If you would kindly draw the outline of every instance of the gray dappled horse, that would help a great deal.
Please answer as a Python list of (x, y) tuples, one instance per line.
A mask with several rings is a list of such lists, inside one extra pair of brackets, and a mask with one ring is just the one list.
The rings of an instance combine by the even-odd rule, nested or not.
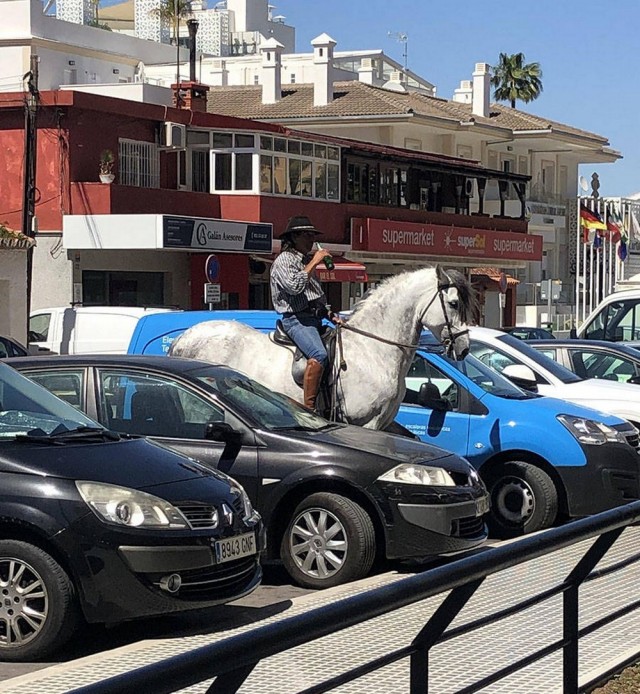
[[(473, 317), (476, 304), (475, 294), (468, 281), (461, 273), (454, 271), (443, 272), (438, 266), (407, 272), (386, 279), (355, 307), (345, 326), (341, 327), (342, 354), (338, 350), (329, 375), (329, 384), (336, 396), (338, 417), (353, 424), (375, 429), (385, 429), (393, 421), (405, 393), (405, 379), (412, 361), (421, 331), (426, 328), (458, 359), (464, 358), (469, 348), (467, 324)], [(292, 377), (294, 349), (275, 343), (272, 336), (258, 331), (240, 322), (211, 320), (194, 325), (174, 341), (169, 351), (169, 355), (195, 358), (232, 367), (273, 390), (284, 393), (298, 401), (302, 401), (302, 389)], [(304, 358), (298, 368), (304, 370)], [(340, 368), (341, 355), (344, 368)]]

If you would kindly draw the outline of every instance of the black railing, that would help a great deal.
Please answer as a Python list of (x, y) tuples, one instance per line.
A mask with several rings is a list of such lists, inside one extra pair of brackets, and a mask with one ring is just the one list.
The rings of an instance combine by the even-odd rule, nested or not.
[[(595, 572), (594, 568), (628, 525), (640, 521), (640, 501), (624, 506), (464, 558), (395, 582), (226, 639), (100, 682), (73, 690), (77, 694), (165, 694), (214, 678), (209, 694), (237, 692), (261, 660), (306, 643), (445, 592), (450, 592), (411, 643), (303, 690), (305, 694), (326, 692), (406, 658), (410, 659), (409, 694), (427, 693), (429, 678), (429, 652), (434, 645), (471, 632), (559, 595), (563, 597), (562, 617), (563, 629), (554, 642), (459, 690), (456, 694), (472, 694), (555, 652), (563, 651), (563, 694), (576, 694), (595, 683), (579, 684), (578, 649), (579, 639), (640, 608), (640, 600), (629, 601), (627, 605), (583, 627), (579, 627), (579, 588), (586, 581), (592, 581), (620, 570), (640, 560), (640, 553)], [(592, 538), (597, 538), (562, 582), (514, 605), (453, 629), (447, 629), (487, 576)], [(640, 656), (640, 650), (630, 660)]]

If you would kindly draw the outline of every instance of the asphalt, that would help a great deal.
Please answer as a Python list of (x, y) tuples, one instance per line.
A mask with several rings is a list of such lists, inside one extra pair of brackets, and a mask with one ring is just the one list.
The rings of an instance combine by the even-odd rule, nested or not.
[[(149, 638), (3, 681), (2, 694), (73, 692), (75, 688), (230, 637), (261, 624), (271, 623), (363, 591), (407, 578), (402, 572), (394, 571), (373, 576), (357, 583), (273, 603), (267, 611), (262, 607), (256, 621), (249, 618), (251, 607), (244, 623), (228, 628), (221, 623), (182, 633)], [(275, 656), (259, 664), (239, 691), (249, 694), (291, 694), (411, 641), (440, 603), (443, 596), (437, 596)], [(562, 637), (562, 595), (540, 605), (435, 647), (429, 659), (431, 675), (429, 693), (450, 693)], [(454, 626), (476, 619), (561, 582), (593, 541), (586, 541), (488, 577), (455, 621)], [(620, 619), (607, 622), (602, 629), (580, 640), (581, 681), (588, 681), (621, 662), (640, 649), (640, 614), (632, 613)], [(580, 592), (580, 627), (588, 625), (637, 597), (637, 566), (631, 566), (583, 585)], [(562, 690), (562, 655), (558, 652), (482, 690), (494, 694), (553, 694)], [(408, 691), (408, 665), (403, 661), (340, 688), (340, 694), (364, 694)], [(599, 565), (605, 567), (636, 554), (640, 539), (640, 527), (628, 527)], [(189, 694), (205, 692), (210, 683), (188, 687)]]

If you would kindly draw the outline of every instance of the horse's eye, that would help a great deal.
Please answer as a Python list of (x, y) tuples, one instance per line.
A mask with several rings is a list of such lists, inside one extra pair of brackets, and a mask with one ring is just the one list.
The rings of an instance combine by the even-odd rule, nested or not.
[(459, 308), (459, 302), (456, 300), (449, 302), (449, 305), (452, 310), (456, 310), (456, 312)]

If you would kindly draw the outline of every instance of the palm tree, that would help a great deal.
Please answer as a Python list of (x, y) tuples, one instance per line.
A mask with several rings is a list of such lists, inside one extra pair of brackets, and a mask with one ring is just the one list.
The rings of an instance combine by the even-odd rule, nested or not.
[(161, 4), (150, 12), (162, 20), (166, 20), (170, 24), (172, 31), (174, 45), (178, 43), (179, 35), (179, 28), (181, 20), (190, 17), (192, 13), (190, 0), (161, 0)]
[(522, 52), (511, 55), (500, 53), (498, 66), (493, 67), (493, 75), (490, 83), (495, 87), (494, 98), (498, 101), (510, 101), (511, 108), (515, 108), (516, 99), (527, 103), (536, 99), (543, 90), (541, 79), (542, 75), (540, 64), (536, 62), (525, 64), (525, 56)]

